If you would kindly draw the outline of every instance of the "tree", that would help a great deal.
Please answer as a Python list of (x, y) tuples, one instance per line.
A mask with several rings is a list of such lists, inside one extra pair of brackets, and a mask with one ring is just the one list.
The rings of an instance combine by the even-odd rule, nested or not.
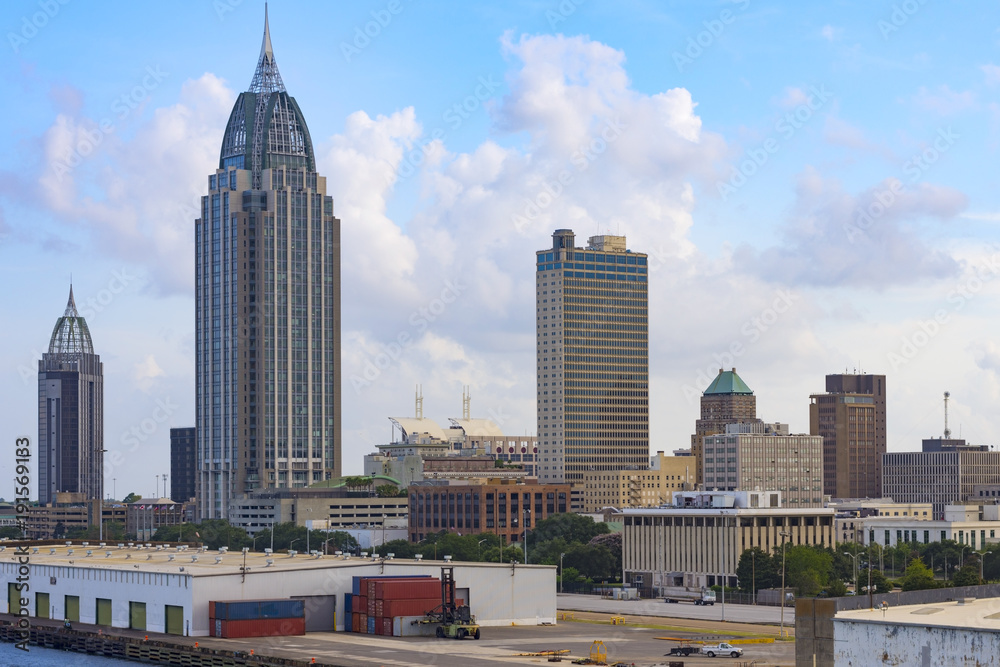
[(955, 574), (951, 583), (954, 587), (979, 585), (981, 582), (979, 575), (979, 568), (978, 563), (961, 566), (963, 567)]
[(376, 487), (376, 495), (381, 498), (398, 497), (400, 491), (397, 486), (390, 484), (383, 484)]
[(833, 579), (828, 585), (826, 590), (829, 597), (842, 597), (847, 595), (848, 590), (846, 585), (841, 579)]
[(128, 503), (132, 503), (137, 501), (142, 497), (134, 492), (130, 492), (123, 500), (122, 502), (127, 504)]
[(611, 552), (614, 561), (611, 568), (616, 572), (616, 576), (622, 572), (622, 568), (623, 532), (618, 532), (606, 533), (595, 536), (587, 544), (591, 546), (604, 546)]
[[(794, 588), (798, 597), (813, 597), (828, 584), (833, 565), (833, 556), (829, 551), (802, 545), (796, 545), (791, 547), (786, 546), (785, 559), (786, 577), (789, 587)], [(776, 547), (777, 557), (780, 559), (780, 547)]]
[(0, 528), (0, 538), (17, 539), (22, 539), (22, 531), (19, 527), (15, 526), (5, 526)]
[(560, 537), (569, 542), (577, 542), (585, 544), (597, 535), (611, 532), (610, 528), (604, 523), (598, 523), (589, 517), (571, 513), (554, 514), (543, 520), (537, 522), (534, 528), (529, 530), (531, 541), (540, 543)]
[[(875, 593), (882, 593), (892, 591), (892, 586), (882, 572), (877, 569), (871, 569), (870, 580)], [(869, 573), (867, 569), (859, 570), (858, 577), (859, 590), (867, 593), (867, 588), (869, 580)]]
[(909, 563), (901, 580), (903, 591), (919, 590), (937, 588), (938, 584), (929, 568), (918, 558), (913, 558)]
[(64, 539), (66, 535), (66, 527), (63, 521), (58, 521), (53, 531), (53, 538), (58, 539)]
[(741, 591), (753, 593), (759, 590), (780, 586), (780, 555), (778, 561), (758, 547), (753, 547), (742, 552), (737, 568), (737, 577)]

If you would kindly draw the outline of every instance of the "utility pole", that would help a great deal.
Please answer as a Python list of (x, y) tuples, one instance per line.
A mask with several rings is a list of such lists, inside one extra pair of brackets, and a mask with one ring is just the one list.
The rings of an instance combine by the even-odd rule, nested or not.
[(782, 538), (782, 574), (781, 597), (780, 625), (779, 638), (784, 638), (784, 623), (783, 619), (784, 615), (785, 599), (785, 578), (786, 574), (785, 563), (785, 552), (786, 538), (791, 534), (785, 531), (781, 531), (779, 534)]

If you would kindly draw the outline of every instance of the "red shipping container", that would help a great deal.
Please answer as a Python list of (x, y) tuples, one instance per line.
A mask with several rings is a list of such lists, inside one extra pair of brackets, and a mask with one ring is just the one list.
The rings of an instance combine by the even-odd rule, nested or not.
[(441, 605), (441, 598), (429, 598), (427, 599), (407, 599), (387, 600), (384, 602), (383, 617), (390, 618), (401, 616), (421, 616)]
[(216, 617), (215, 614), (215, 601), (210, 601), (209, 604), (209, 613), (210, 619), (214, 619)]
[(382, 624), (383, 630), (382, 634), (385, 636), (392, 636), (393, 630), (393, 620), (391, 617), (387, 617), (382, 620)]
[(224, 620), (218, 620), (215, 625), (221, 629), (221, 638), (238, 638), (305, 635), (305, 618), (287, 618), (283, 619)]
[(367, 614), (368, 607), (367, 596), (356, 596), (353, 602), (353, 612), (358, 613)]
[(375, 614), (377, 617), (381, 617), (385, 615), (384, 612), (384, 607), (385, 601), (381, 599), (376, 599), (375, 606)]
[(436, 579), (415, 580), (388, 580), (376, 581), (376, 597), (387, 600), (408, 599), (427, 599), (441, 596), (441, 582)]

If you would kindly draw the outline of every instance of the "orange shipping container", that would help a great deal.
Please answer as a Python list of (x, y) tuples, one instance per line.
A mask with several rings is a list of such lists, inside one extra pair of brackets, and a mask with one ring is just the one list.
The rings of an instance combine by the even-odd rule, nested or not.
[(376, 590), (376, 597), (384, 600), (411, 599), (427, 599), (441, 596), (441, 582), (436, 579), (423, 579), (421, 580), (383, 580), (375, 582)]
[(238, 638), (305, 635), (305, 618), (287, 618), (285, 619), (216, 620), (215, 626), (223, 638)]
[(405, 599), (387, 600), (384, 602), (383, 615), (386, 619), (401, 616), (421, 616), (441, 605), (441, 598), (429, 598), (427, 599)]

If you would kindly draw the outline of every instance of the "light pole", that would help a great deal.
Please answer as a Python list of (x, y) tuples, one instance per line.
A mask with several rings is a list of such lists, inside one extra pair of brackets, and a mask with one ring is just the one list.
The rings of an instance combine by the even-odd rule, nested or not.
[(528, 528), (528, 524), (530, 520), (530, 509), (526, 507), (524, 509), (524, 564), (527, 565), (528, 561), (528, 545), (527, 540)]
[(848, 552), (843, 552), (843, 554), (852, 558), (853, 560), (853, 567), (854, 593), (857, 594), (858, 578), (858, 572), (857, 559), (861, 554), (852, 554)]
[(296, 538), (292, 539), (289, 545), (289, 551), (291, 551), (294, 544), (294, 542), (303, 540), (301, 539), (303, 538)]
[(478, 541), (477, 546), (477, 562), (481, 562), (481, 544), (488, 540), (487, 539), (483, 539)]
[(563, 583), (564, 583), (563, 557), (565, 556), (565, 553), (560, 553), (560, 566), (559, 570), (560, 574), (560, 593), (562, 593), (564, 589)]
[(790, 536), (790, 532), (782, 531), (778, 534), (782, 537), (782, 574), (781, 597), (780, 603), (781, 605), (779, 638), (784, 638), (784, 626), (783, 621), (785, 602), (785, 578), (786, 574), (785, 563), (785, 550), (786, 538)]
[(385, 545), (385, 527), (387, 516), (388, 515), (384, 514), (382, 516), (382, 538), (381, 545)]
[[(310, 553), (310, 544), (309, 539), (310, 535), (309, 535), (311, 528), (310, 526), (311, 520), (307, 519), (306, 522), (306, 528), (307, 532), (306, 536), (307, 546), (307, 554)], [(307, 507), (306, 510), (311, 516), (312, 509)]]

